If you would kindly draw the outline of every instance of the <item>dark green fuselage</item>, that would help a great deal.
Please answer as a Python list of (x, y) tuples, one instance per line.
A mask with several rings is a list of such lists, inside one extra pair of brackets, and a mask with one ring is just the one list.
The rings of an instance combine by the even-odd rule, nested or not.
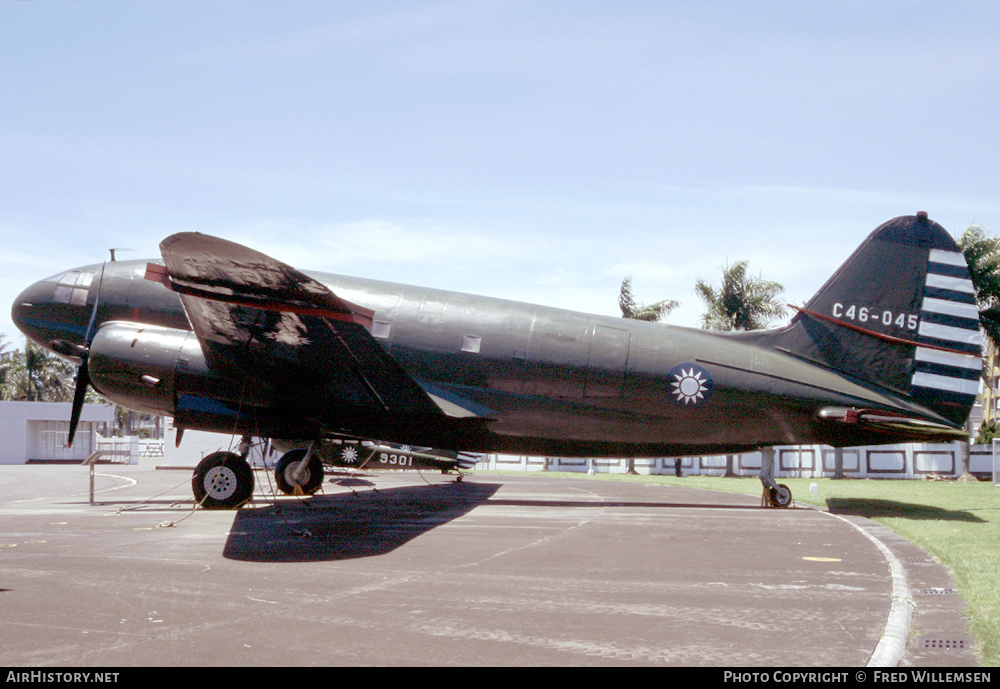
[[(143, 278), (146, 261), (121, 261), (98, 265), (75, 269), (94, 273), (85, 300), (55, 300), (55, 281), (32, 284), (14, 303), (13, 318), (30, 338), (46, 346), (59, 340), (83, 344), (99, 290), (94, 330), (111, 321), (131, 322), (163, 342), (187, 343), (149, 347), (130, 367), (121, 363), (122, 379), (137, 377), (143, 364), (172, 380), (171, 390), (93, 383), (102, 396), (132, 408), (170, 415), (185, 392), (180, 369), (201, 377), (198, 392), (228, 402), (238, 416), (187, 416), (184, 425), (229, 433), (260, 432), (289, 439), (327, 432), (441, 448), (557, 456), (663, 456), (736, 452), (774, 444), (820, 443), (841, 446), (904, 441), (919, 437), (902, 431), (894, 435), (820, 417), (828, 407), (887, 410), (940, 421), (936, 416), (888, 388), (871, 385), (793, 354), (783, 346), (795, 324), (780, 330), (751, 333), (720, 333), (581, 313), (491, 298), (314, 272), (308, 273), (342, 298), (374, 311), (373, 337), (445, 413), (435, 419), (393, 419), (349, 410), (337, 418), (287, 419), (256, 425), (240, 419), (238, 391), (254, 388), (231, 374), (220, 376), (206, 369), (178, 295), (158, 283)], [(257, 408), (280, 407), (283, 399), (252, 399)]]

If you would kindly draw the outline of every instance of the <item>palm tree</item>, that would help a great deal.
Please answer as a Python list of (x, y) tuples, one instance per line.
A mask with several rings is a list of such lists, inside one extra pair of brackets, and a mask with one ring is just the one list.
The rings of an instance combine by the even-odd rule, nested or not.
[(957, 244), (968, 262), (970, 274), (977, 296), (978, 305), (980, 310), (980, 325), (990, 343), (997, 349), (1000, 344), (1000, 238), (987, 236), (981, 225), (973, 224), (963, 233)]
[(49, 353), (40, 346), (32, 342), (28, 342), (25, 347), (24, 356), (24, 372), (22, 384), (22, 398), (31, 401), (49, 401), (64, 402), (72, 400), (74, 388), (75, 370), (72, 364), (58, 356)]
[[(36, 343), (28, 342), (23, 351), (11, 348), (4, 333), (0, 333), (0, 401), (41, 401), (68, 402), (72, 400), (75, 386), (76, 366), (56, 355), (50, 353)], [(85, 399), (86, 403), (106, 403), (92, 388), (88, 388)]]
[(636, 302), (631, 292), (631, 277), (625, 277), (622, 282), (619, 299), (619, 305), (622, 312), (623, 318), (653, 322), (657, 322), (680, 304), (674, 300), (663, 300), (648, 306)]
[(696, 283), (695, 291), (706, 303), (708, 309), (702, 318), (704, 328), (714, 330), (752, 330), (764, 328), (769, 320), (784, 316), (787, 310), (776, 300), (784, 287), (779, 283), (748, 275), (748, 261), (740, 261), (723, 269), (722, 284), (718, 290), (701, 279)]
[(24, 356), (20, 351), (10, 349), (5, 333), (0, 333), (0, 400), (8, 401), (18, 399), (23, 386)]
[[(986, 337), (986, 355), (982, 373), (984, 389), (991, 394), (984, 401), (984, 417), (976, 442), (980, 443), (989, 442), (990, 438), (998, 433), (996, 418), (990, 421), (991, 415), (985, 407), (994, 407), (996, 392), (994, 369), (997, 353), (1000, 349), (1000, 238), (988, 236), (981, 225), (972, 223), (958, 240), (958, 245), (965, 257), (976, 294), (981, 328)], [(963, 461), (963, 475), (967, 474), (968, 461)]]

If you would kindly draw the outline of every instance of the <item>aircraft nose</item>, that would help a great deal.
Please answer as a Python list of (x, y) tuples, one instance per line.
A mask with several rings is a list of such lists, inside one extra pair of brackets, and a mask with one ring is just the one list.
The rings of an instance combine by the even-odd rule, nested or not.
[(41, 345), (49, 347), (52, 340), (64, 340), (75, 343), (83, 343), (89, 316), (87, 304), (93, 272), (79, 269), (60, 274), (34, 283), (21, 292), (12, 304), (11, 315), (13, 322), (25, 336)]
[(30, 339), (38, 341), (39, 327), (43, 319), (44, 308), (52, 299), (54, 287), (41, 282), (36, 282), (21, 292), (14, 301), (11, 312), (12, 319), (17, 328)]

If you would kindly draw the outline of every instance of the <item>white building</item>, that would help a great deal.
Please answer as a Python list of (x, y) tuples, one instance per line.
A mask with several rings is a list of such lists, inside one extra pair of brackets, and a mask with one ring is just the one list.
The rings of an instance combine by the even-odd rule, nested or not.
[(5, 401), (0, 403), (0, 464), (24, 464), (30, 461), (84, 461), (97, 447), (99, 429), (106, 424), (110, 427), (114, 422), (114, 405), (88, 404), (83, 406), (74, 444), (70, 449), (67, 444), (72, 403)]

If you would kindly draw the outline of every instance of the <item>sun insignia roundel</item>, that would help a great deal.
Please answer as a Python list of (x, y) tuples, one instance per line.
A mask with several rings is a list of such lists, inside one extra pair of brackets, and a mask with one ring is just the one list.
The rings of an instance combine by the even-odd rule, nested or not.
[(712, 394), (713, 382), (711, 375), (704, 367), (694, 363), (682, 363), (672, 369), (668, 375), (671, 388), (670, 392), (676, 402), (683, 406), (699, 406), (706, 403)]

